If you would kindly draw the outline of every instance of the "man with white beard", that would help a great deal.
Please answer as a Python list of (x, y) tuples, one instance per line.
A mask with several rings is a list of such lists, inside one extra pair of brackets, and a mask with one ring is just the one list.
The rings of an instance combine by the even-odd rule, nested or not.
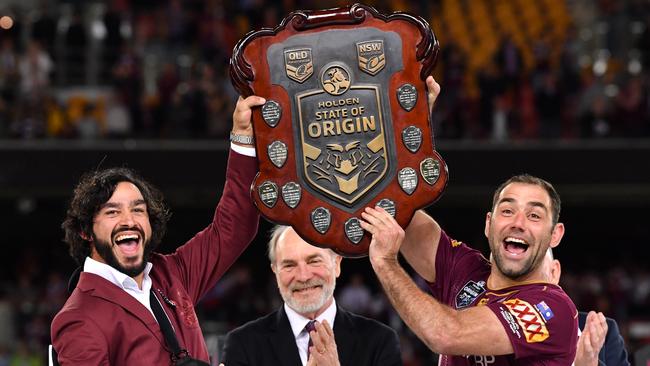
[(385, 366), (402, 365), (399, 341), (395, 331), (377, 321), (353, 314), (337, 306), (333, 296), (337, 278), (340, 274), (342, 258), (331, 250), (315, 247), (302, 240), (290, 226), (276, 226), (272, 232), (268, 247), (269, 258), (284, 305), (276, 311), (246, 324), (228, 333), (225, 344), (223, 362), (228, 366), (254, 366), (274, 365), (297, 366), (380, 365)]

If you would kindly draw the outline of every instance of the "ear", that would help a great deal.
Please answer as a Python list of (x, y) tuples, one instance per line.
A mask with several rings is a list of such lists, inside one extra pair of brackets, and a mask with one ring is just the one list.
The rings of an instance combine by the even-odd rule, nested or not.
[(553, 279), (553, 283), (555, 284), (559, 284), (560, 279), (561, 275), (561, 265), (559, 261), (560, 260), (554, 259), (552, 264), (551, 275)]
[(338, 255), (335, 255), (335, 272), (336, 278), (338, 278), (341, 272), (341, 268), (342, 256)]
[(90, 236), (83, 231), (81, 231), (80, 236), (83, 240), (90, 242), (92, 242), (92, 236)]
[(276, 267), (274, 263), (271, 263), (270, 266), (274, 274), (277, 274), (276, 269)]
[(552, 233), (550, 245), (551, 248), (554, 248), (558, 246), (565, 232), (565, 228), (563, 224), (564, 223), (557, 223), (554, 227), (552, 231)]
[(491, 219), (491, 212), (487, 212), (486, 217), (485, 223), (484, 234), (487, 237), (485, 238), (489, 237), (489, 230)]

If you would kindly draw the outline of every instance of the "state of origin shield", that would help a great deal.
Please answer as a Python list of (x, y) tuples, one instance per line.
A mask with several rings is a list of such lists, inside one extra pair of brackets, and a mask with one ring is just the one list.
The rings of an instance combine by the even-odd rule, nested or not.
[(268, 102), (253, 113), (253, 125), (260, 170), (251, 188), (253, 200), (264, 217), (273, 222), (291, 225), (302, 238), (314, 245), (329, 248), (344, 256), (355, 257), (367, 255), (370, 237), (359, 225), (360, 214), (366, 206), (380, 206), (389, 212), (403, 228), (409, 223), (415, 211), (436, 201), (446, 186), (448, 176), (446, 164), (434, 147), (424, 80), (433, 67), (438, 51), (438, 44), (428, 24), (418, 17), (402, 13), (384, 15), (367, 6), (356, 4), (349, 7), (317, 11), (297, 11), (286, 17), (278, 27), (252, 32), (236, 45), (231, 62), (231, 76), (235, 87), (244, 97), (253, 94), (264, 97)]

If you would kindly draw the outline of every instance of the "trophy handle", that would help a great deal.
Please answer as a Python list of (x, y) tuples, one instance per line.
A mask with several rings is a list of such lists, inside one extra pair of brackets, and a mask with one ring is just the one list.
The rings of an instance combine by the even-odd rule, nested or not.
[(354, 4), (354, 5), (346, 7), (334, 9), (330, 9), (311, 11), (307, 12), (303, 11), (296, 11), (289, 16), (295, 29), (301, 31), (323, 26), (342, 25), (348, 25), (362, 23), (365, 19), (366, 15), (365, 11), (371, 11), (369, 7), (359, 4)]

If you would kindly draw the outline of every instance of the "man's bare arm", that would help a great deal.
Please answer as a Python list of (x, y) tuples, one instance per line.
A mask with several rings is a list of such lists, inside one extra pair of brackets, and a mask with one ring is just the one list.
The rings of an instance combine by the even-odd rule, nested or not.
[(459, 312), (441, 303), (422, 291), (417, 286), (400, 265), (397, 258), (397, 254), (404, 239), (405, 232), (389, 214), (380, 208), (375, 209), (367, 208), (363, 215), (362, 227), (373, 235), (369, 255), (374, 270), (391, 302), (410, 329), (434, 352), (452, 355), (497, 355), (514, 353), (513, 348), (503, 326), (495, 314), (487, 307), (474, 307)]
[(412, 220), (406, 229), (406, 233), (404, 241), (400, 249), (400, 251), (410, 265), (421, 277), (430, 282), (435, 282), (435, 271), (436, 255), (441, 234), (441, 229), (437, 222), (423, 211), (420, 210), (415, 212)]

